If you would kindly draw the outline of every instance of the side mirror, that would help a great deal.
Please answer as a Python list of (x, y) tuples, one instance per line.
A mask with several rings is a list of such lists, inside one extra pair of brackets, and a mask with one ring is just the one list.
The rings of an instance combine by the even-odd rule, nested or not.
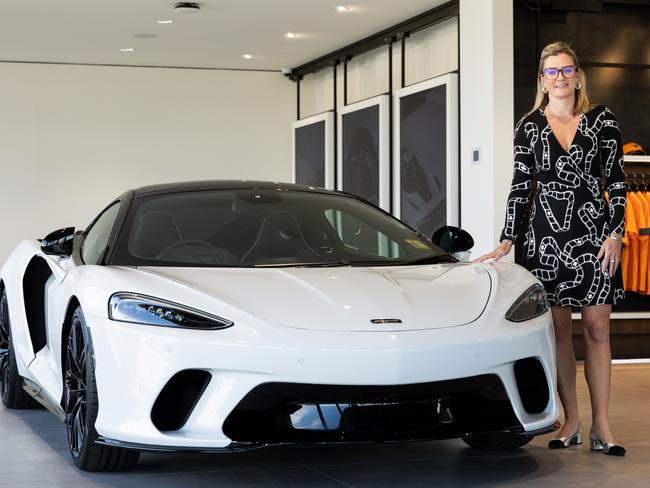
[(468, 251), (474, 246), (474, 241), (471, 235), (467, 232), (457, 227), (451, 226), (444, 226), (436, 230), (431, 239), (433, 243), (448, 253), (458, 253)]
[(46, 254), (51, 255), (55, 255), (63, 257), (68, 257), (72, 255), (73, 249), (73, 240), (75, 232), (75, 227), (69, 227), (57, 230), (47, 235), (41, 242), (41, 250)]

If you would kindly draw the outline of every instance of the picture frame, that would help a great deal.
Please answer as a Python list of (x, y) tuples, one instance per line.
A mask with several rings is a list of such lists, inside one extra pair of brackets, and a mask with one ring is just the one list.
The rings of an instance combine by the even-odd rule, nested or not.
[(460, 204), (458, 151), (459, 144), (458, 111), (458, 74), (450, 73), (397, 90), (394, 102), (394, 139), (393, 170), (393, 214), (398, 218), (427, 237), (431, 237), (434, 231), (444, 225), (458, 225)]
[(337, 169), (337, 189), (357, 195), (386, 211), (390, 211), (390, 152), (389, 107), (390, 100), (388, 95), (381, 95), (348, 105), (340, 109), (338, 114)]
[(292, 182), (317, 187), (321, 187), (332, 190), (335, 188), (334, 165), (334, 112), (329, 111), (299, 120), (292, 123)]

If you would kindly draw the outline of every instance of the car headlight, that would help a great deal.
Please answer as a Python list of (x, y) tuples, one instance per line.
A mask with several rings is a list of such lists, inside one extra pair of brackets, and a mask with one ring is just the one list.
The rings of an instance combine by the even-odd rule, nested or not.
[(109, 319), (116, 321), (155, 326), (209, 330), (225, 329), (235, 324), (231, 321), (188, 307), (161, 299), (133, 293), (122, 292), (113, 294), (109, 301)]
[(550, 309), (543, 286), (540, 284), (535, 284), (526, 290), (515, 302), (505, 315), (507, 320), (515, 322), (520, 322), (528, 320), (543, 314)]

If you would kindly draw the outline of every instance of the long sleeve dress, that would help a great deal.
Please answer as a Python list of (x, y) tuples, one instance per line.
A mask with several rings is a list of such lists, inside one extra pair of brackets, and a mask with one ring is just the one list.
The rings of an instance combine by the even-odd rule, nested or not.
[[(620, 267), (613, 278), (601, 271), (601, 262), (596, 257), (604, 240), (613, 232), (623, 234), (626, 198), (625, 179), (620, 132), (615, 116), (605, 107), (597, 106), (588, 112), (581, 114), (577, 131), (568, 151), (563, 148), (550, 128), (543, 108), (524, 116), (516, 125), (514, 140), (514, 171), (510, 194), (507, 201), (506, 218), (501, 238), (515, 241), (517, 229), (525, 228), (522, 264), (542, 282), (551, 305), (580, 307), (615, 303), (624, 296)], [(523, 222), (530, 203), (529, 221)], [(535, 191), (531, 192), (534, 179), (536, 183)], [(605, 197), (604, 190), (609, 193), (609, 201)], [(531, 205), (531, 193), (534, 197)]]

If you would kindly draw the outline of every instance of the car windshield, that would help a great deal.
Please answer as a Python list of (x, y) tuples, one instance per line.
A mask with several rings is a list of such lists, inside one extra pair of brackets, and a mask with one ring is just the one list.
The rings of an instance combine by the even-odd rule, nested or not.
[(390, 265), (451, 261), (455, 260), (419, 234), (389, 215), (353, 197), (309, 191), (275, 190), (212, 190), (164, 194), (135, 198), (118, 241), (111, 263), (119, 265), (164, 266), (265, 267), (299, 266)]

